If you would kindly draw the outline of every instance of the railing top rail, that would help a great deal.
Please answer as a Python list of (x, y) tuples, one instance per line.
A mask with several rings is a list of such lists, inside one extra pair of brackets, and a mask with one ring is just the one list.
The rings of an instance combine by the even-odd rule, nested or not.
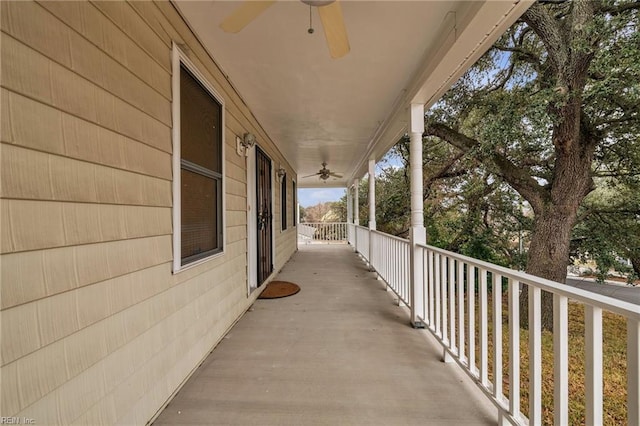
[(373, 230), (372, 232), (378, 235), (385, 236), (383, 237), (388, 238), (400, 241), (404, 243), (408, 243), (411, 241), (410, 240), (396, 236), (382, 232), (377, 230)]
[(321, 224), (325, 225), (334, 224), (347, 224), (347, 222), (300, 222), (300, 224), (309, 225)]
[(468, 264), (497, 273), (503, 276), (520, 282), (524, 284), (536, 286), (546, 291), (557, 294), (613, 312), (617, 313), (640, 322), (640, 305), (635, 304), (585, 290), (549, 280), (519, 271), (514, 270), (462, 255), (432, 246), (421, 244), (416, 244), (421, 248), (433, 251), (462, 261)]

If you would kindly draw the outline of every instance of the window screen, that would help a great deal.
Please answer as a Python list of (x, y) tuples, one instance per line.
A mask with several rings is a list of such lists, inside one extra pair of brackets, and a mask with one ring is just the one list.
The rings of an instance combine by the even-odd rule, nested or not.
[(282, 179), (281, 188), (281, 214), (282, 224), (281, 229), (286, 231), (287, 227), (287, 179), (285, 174)]
[(180, 67), (180, 104), (181, 206), (181, 264), (183, 265), (222, 251), (222, 106), (196, 79), (185, 67)]

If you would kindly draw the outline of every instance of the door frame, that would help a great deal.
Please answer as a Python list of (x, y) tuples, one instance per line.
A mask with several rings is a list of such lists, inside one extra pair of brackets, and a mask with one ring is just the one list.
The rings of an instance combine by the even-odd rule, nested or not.
[(247, 182), (247, 260), (247, 294), (249, 295), (258, 288), (257, 281), (257, 215), (256, 200), (257, 196), (256, 185), (257, 180), (256, 165), (256, 151), (255, 147), (251, 147), (247, 152), (246, 162)]
[[(247, 271), (248, 277), (247, 281), (248, 293), (249, 295), (267, 281), (273, 274), (275, 270), (275, 248), (276, 250), (275, 237), (276, 237), (274, 223), (275, 216), (274, 212), (275, 204), (275, 175), (273, 159), (262, 149), (257, 144), (248, 152), (247, 161)], [(268, 160), (270, 167), (270, 174), (268, 178), (270, 183), (271, 190), (270, 199), (270, 206), (271, 218), (269, 222), (271, 247), (270, 252), (270, 258), (271, 270), (262, 283), (258, 283), (258, 248), (259, 242), (258, 238), (257, 215), (257, 200), (258, 186), (257, 163), (257, 156), (258, 150)]]

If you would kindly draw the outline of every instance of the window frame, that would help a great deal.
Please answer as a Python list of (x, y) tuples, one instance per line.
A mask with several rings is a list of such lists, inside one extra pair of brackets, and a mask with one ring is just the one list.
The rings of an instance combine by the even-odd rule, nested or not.
[(287, 216), (287, 175), (286, 172), (282, 178), (280, 192), (281, 204), (280, 209), (281, 207), (281, 232), (286, 231), (288, 227)]
[[(226, 246), (226, 185), (225, 170), (226, 166), (225, 155), (225, 118), (226, 112), (224, 98), (218, 93), (207, 79), (198, 69), (177, 44), (173, 41), (172, 52), (172, 141), (173, 199), (172, 214), (173, 228), (172, 232), (173, 248), (173, 274), (183, 271), (224, 255)], [(220, 248), (209, 254), (202, 256), (195, 255), (189, 257), (190, 261), (183, 265), (181, 253), (182, 231), (181, 171), (184, 164), (181, 156), (180, 87), (180, 79), (181, 67), (185, 68), (198, 83), (220, 104), (221, 112), (220, 150), (221, 160), (221, 172), (218, 199), (220, 203), (217, 210), (218, 216), (218, 226), (222, 227), (219, 234), (222, 239)], [(186, 171), (199, 166), (186, 164)], [(187, 159), (183, 161), (189, 163)]]

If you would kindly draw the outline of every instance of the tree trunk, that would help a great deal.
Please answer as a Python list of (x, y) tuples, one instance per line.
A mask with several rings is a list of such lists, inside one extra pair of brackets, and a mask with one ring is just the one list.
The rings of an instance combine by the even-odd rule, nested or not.
[[(571, 151), (558, 152), (554, 179), (547, 197), (534, 205), (535, 215), (533, 232), (528, 254), (526, 272), (530, 274), (565, 284), (570, 255), (571, 232), (576, 222), (578, 208), (586, 195), (592, 190), (593, 183), (590, 171), (595, 143), (578, 145), (578, 140), (574, 140)], [(553, 331), (553, 297), (544, 291), (542, 296), (541, 317), (542, 329)], [(528, 292), (524, 288), (520, 297), (520, 326), (528, 328)]]
[(640, 254), (636, 254), (629, 257), (634, 271), (636, 276), (640, 277)]
[[(532, 238), (529, 250), (526, 271), (527, 273), (565, 284), (570, 252), (570, 235), (576, 219), (577, 206), (568, 206), (549, 206), (544, 213), (536, 215), (532, 234)], [(553, 296), (549, 293), (543, 292), (542, 296), (541, 317), (542, 328), (546, 330), (553, 330)], [(522, 327), (528, 328), (528, 291), (525, 285), (520, 296), (520, 318)]]

